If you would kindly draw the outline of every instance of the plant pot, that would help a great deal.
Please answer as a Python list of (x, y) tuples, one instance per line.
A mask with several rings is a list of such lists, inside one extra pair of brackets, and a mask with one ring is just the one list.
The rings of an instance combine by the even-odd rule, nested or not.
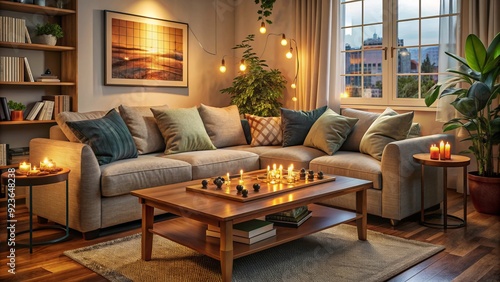
[(37, 38), (39, 44), (44, 44), (48, 45), (55, 46), (57, 42), (57, 38), (55, 36), (51, 35), (38, 35)]
[(478, 176), (476, 172), (469, 172), (468, 176), (470, 197), (475, 208), (478, 212), (482, 213), (498, 215), (500, 214), (500, 177), (486, 177)]
[(14, 121), (23, 121), (23, 111), (21, 110), (12, 110), (11, 113), (11, 120)]

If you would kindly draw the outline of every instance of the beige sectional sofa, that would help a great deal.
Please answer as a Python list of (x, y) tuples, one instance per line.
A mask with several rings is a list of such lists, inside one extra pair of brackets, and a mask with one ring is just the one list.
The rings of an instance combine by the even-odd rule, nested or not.
[[(315, 147), (300, 145), (287, 146), (277, 145), (254, 145), (253, 128), (238, 118), (239, 129), (225, 117), (234, 114), (234, 108), (215, 108), (202, 105), (199, 109), (203, 118), (203, 110), (216, 114), (205, 115), (203, 120), (207, 132), (213, 143), (220, 145), (216, 149), (196, 150), (165, 154), (167, 140), (161, 125), (154, 127), (160, 119), (152, 115), (148, 108), (120, 107), (120, 114), (133, 113), (136, 121), (130, 120), (130, 115), (123, 118), (130, 130), (139, 153), (137, 157), (122, 159), (101, 165), (91, 145), (68, 139), (68, 128), (64, 126), (67, 121), (102, 118), (107, 112), (95, 112), (81, 116), (77, 113), (62, 113), (57, 119), (58, 125), (51, 128), (49, 139), (37, 138), (30, 141), (30, 161), (35, 164), (47, 157), (51, 158), (60, 166), (70, 168), (69, 185), (69, 223), (71, 228), (81, 232), (88, 239), (98, 236), (100, 229), (136, 220), (141, 218), (141, 209), (137, 199), (128, 193), (133, 190), (222, 175), (239, 173), (240, 169), (248, 171), (264, 168), (273, 164), (281, 164), (285, 167), (293, 163), (296, 168), (307, 168), (325, 173), (366, 179), (373, 182), (373, 189), (368, 190), (368, 213), (389, 219), (394, 222), (420, 211), (420, 166), (411, 159), (413, 154), (429, 151), (429, 145), (444, 140), (452, 143), (453, 137), (443, 134), (409, 138), (388, 143), (382, 151), (380, 160), (360, 151), (360, 143), (366, 132), (380, 115), (351, 109), (344, 110), (343, 115), (358, 119), (357, 124), (353, 127), (340, 148), (331, 155)], [(64, 206), (65, 202), (64, 185), (52, 184), (49, 189), (33, 189), (33, 212), (38, 216), (61, 224), (65, 222)], [(435, 168), (426, 168), (426, 206), (430, 207), (442, 202), (442, 196), (435, 187), (441, 187), (441, 179)], [(355, 205), (354, 198), (346, 197), (325, 200), (324, 204), (353, 209)], [(238, 142), (228, 142), (228, 136), (215, 138), (216, 134), (229, 134)], [(214, 117), (222, 119), (224, 126), (220, 127)], [(159, 113), (168, 108), (157, 109)], [(150, 146), (157, 142), (157, 148)], [(142, 133), (136, 131), (142, 127)]]

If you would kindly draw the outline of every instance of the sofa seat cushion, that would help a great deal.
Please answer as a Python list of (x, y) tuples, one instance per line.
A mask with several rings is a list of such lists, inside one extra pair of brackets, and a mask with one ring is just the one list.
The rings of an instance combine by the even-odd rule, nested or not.
[(259, 156), (253, 153), (244, 151), (228, 150), (219, 149), (215, 150), (210, 150), (191, 152), (187, 152), (165, 156), (165, 158), (182, 161), (188, 163), (192, 166), (192, 175), (193, 179), (197, 179), (208, 178), (216, 176), (222, 176), (228, 173), (233, 174), (238, 174), (241, 169), (245, 171), (250, 171), (259, 169)]
[(258, 146), (244, 145), (240, 145), (238, 146), (234, 146), (223, 148), (224, 149), (234, 150), (243, 151), (254, 153), (260, 156), (261, 155), (266, 152), (282, 148), (282, 146), (281, 145), (271, 146)]
[(310, 161), (318, 157), (325, 156), (325, 153), (322, 151), (314, 148), (308, 147), (301, 145), (296, 146), (283, 147), (278, 149), (268, 151), (260, 155), (260, 159), (261, 167), (265, 168), (274, 164), (279, 165), (283, 165), (283, 167), (287, 167), (292, 163), (296, 169), (308, 168)]
[(316, 158), (310, 162), (310, 169), (317, 171), (322, 171), (327, 174), (339, 175), (373, 181), (373, 189), (382, 189), (382, 179), (381, 162), (368, 155), (358, 152), (338, 151), (337, 153), (331, 156), (324, 156)]
[(192, 180), (192, 169), (190, 164), (179, 160), (163, 158), (164, 154), (150, 154), (148, 155), (141, 155), (135, 159), (122, 160), (101, 166), (101, 192), (103, 197), (109, 197), (127, 194), (133, 190), (164, 185)]

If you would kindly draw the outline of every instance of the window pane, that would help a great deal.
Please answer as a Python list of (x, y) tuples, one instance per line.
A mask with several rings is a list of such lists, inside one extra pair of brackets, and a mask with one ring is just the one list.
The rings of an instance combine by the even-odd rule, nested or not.
[(437, 46), (433, 46), (431, 47), (426, 47), (422, 48), (422, 57), (421, 72), (424, 73), (434, 73), (438, 72), (439, 56), (439, 47)]
[(380, 24), (378, 25), (374, 25), (366, 26), (364, 27), (363, 42), (364, 46), (375, 45), (382, 45), (382, 25)]
[(364, 73), (367, 74), (378, 74), (382, 73), (382, 51), (380, 50), (374, 50), (372, 51), (365, 51), (364, 54)]
[(401, 20), (405, 19), (418, 18), (419, 16), (419, 2), (414, 0), (399, 0), (398, 3), (398, 19)]
[(415, 20), (416, 21), (411, 21), (399, 22), (398, 25), (397, 36), (398, 34), (398, 40), (403, 40), (403, 46), (418, 45), (419, 43), (419, 21)]
[(345, 77), (345, 92), (348, 97), (361, 97), (361, 76), (347, 76), (349, 77)]
[(445, 2), (447, 1), (427, 0), (421, 0), (421, 9), (422, 7), (421, 17), (434, 16), (435, 16), (440, 14), (440, 4), (441, 2)]
[(429, 89), (437, 83), (438, 77), (437, 75), (423, 75), (421, 78), (421, 95), (422, 97), (420, 98), (425, 98), (427, 93)]
[(383, 21), (382, 14), (383, 11), (382, 6), (382, 0), (365, 0), (364, 3), (364, 24), (379, 23)]
[(426, 19), (421, 21), (422, 28), (421, 29), (421, 43), (422, 45), (427, 44), (439, 44), (439, 31), (440, 23), (438, 18), (435, 18), (431, 19)]
[(398, 76), (397, 83), (397, 98), (418, 98), (418, 76), (414, 75), (415, 76)]
[[(416, 64), (418, 64), (418, 59), (418, 55), (415, 57), (413, 57), (410, 51), (406, 48), (400, 48), (402, 49), (398, 49), (398, 73), (413, 73), (417, 72), (416, 69)], [(412, 58), (413, 58), (417, 59), (417, 62), (413, 61), (412, 63)], [(417, 55), (418, 53), (418, 48), (411, 48), (413, 49), (417, 49)]]
[(361, 49), (362, 39), (362, 30), (361, 26), (356, 28), (347, 28), (343, 29), (343, 34), (345, 46), (345, 50), (359, 50)]
[(364, 83), (364, 97), (367, 98), (378, 98), (382, 97), (382, 76), (366, 76), (365, 75), (363, 85)]
[(344, 7), (342, 13), (344, 17), (344, 26), (348, 26), (359, 25), (363, 22), (361, 22), (362, 14), (362, 8), (361, 10), (362, 3), (360, 2), (356, 2), (352, 3), (348, 3), (341, 5)]
[(346, 62), (345, 69), (345, 74), (361, 74), (361, 51), (357, 51), (359, 52), (347, 52), (345, 55), (345, 64)]

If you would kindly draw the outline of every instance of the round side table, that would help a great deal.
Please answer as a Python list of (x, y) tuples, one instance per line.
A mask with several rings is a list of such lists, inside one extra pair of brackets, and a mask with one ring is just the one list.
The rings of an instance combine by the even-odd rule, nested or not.
[[(29, 226), (29, 230), (18, 232), (16, 233), (19, 234), (29, 232), (29, 245), (30, 253), (32, 253), (32, 245), (41, 245), (59, 242), (69, 237), (69, 215), (68, 176), (71, 169), (63, 168), (60, 172), (43, 175), (28, 175), (30, 176), (15, 173), (14, 171), (10, 170), (1, 174), (1, 181), (2, 185), (11, 186), (29, 186)], [(60, 226), (54, 226), (42, 227), (37, 229), (33, 229), (33, 218), (32, 198), (33, 186), (43, 185), (56, 183), (66, 181), (66, 224), (64, 228)], [(52, 228), (61, 229), (65, 231), (65, 236), (48, 241), (40, 242), (33, 242), (33, 231), (44, 229), (49, 229)], [(7, 223), (14, 221), (10, 215), (7, 211)], [(9, 234), (7, 234), (7, 239), (9, 239)], [(26, 245), (24, 244), (16, 243), (19, 245)]]
[[(459, 155), (452, 155), (450, 160), (440, 160), (430, 159), (430, 153), (421, 153), (413, 155), (413, 160), (421, 164), (421, 219), (420, 217), (421, 224), (430, 227), (443, 227), (444, 229), (451, 228), (457, 228), (466, 226), (467, 220), (467, 167), (470, 163), (470, 158)], [(443, 168), (443, 224), (426, 222), (424, 212), (424, 166), (441, 167)], [(455, 216), (447, 214), (447, 167), (463, 167), (463, 183), (464, 187), (463, 200), (463, 211), (464, 209), (463, 220)], [(447, 221), (448, 217), (453, 218), (459, 221), (459, 224), (449, 225)]]

